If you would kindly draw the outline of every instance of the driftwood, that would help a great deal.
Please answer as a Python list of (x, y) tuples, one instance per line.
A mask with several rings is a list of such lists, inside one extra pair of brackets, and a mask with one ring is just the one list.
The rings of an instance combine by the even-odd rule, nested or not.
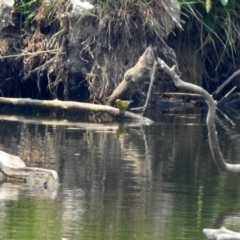
[(206, 123), (207, 123), (209, 142), (211, 152), (216, 165), (217, 165), (220, 170), (227, 172), (236, 173), (240, 173), (240, 164), (229, 164), (225, 162), (221, 152), (220, 149), (219, 145), (218, 138), (215, 126), (216, 104), (212, 97), (207, 91), (200, 87), (196, 85), (182, 81), (176, 73), (175, 70), (176, 67), (174, 65), (171, 69), (162, 59), (158, 58), (158, 62), (160, 66), (166, 73), (170, 75), (174, 82), (177, 87), (182, 88), (186, 90), (188, 90), (200, 95), (205, 99), (208, 105), (208, 111)]
[(47, 190), (52, 191), (56, 191), (56, 188), (57, 190), (59, 184), (58, 175), (56, 171), (47, 169), (30, 167), (26, 167), (25, 163), (18, 157), (4, 152), (0, 150), (0, 182), (5, 182), (7, 181), (19, 183), (25, 183), (29, 185), (39, 186)]
[(153, 121), (149, 119), (140, 115), (127, 111), (123, 113), (120, 113), (120, 110), (116, 108), (110, 106), (104, 105), (99, 105), (95, 104), (78, 102), (70, 101), (61, 101), (56, 99), (54, 100), (36, 100), (32, 99), (14, 98), (6, 98), (0, 97), (0, 103), (15, 105), (31, 106), (46, 107), (52, 107), (59, 108), (67, 110), (68, 109), (78, 109), (82, 111), (103, 112), (110, 114), (114, 116), (118, 116), (121, 114), (128, 118), (142, 121), (142, 124), (149, 124)]
[(155, 59), (152, 47), (151, 46), (147, 48), (143, 54), (139, 59), (135, 66), (130, 69), (124, 74), (124, 78), (122, 81), (114, 91), (109, 98), (107, 102), (107, 105), (113, 106), (115, 103), (116, 99), (131, 99), (133, 94), (138, 91), (140, 86), (144, 83), (144, 81), (150, 80), (151, 73), (153, 69), (154, 65)]
[(215, 240), (240, 240), (240, 233), (232, 231), (229, 230), (223, 227), (219, 229), (203, 229), (203, 233), (205, 234), (208, 239)]

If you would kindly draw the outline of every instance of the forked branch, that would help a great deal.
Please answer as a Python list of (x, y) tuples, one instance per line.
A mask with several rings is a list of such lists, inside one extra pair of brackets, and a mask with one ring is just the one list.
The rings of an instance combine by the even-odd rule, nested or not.
[(175, 85), (180, 88), (191, 91), (202, 96), (206, 101), (208, 105), (208, 111), (206, 123), (207, 123), (209, 142), (211, 152), (214, 160), (216, 164), (222, 171), (236, 173), (240, 173), (240, 164), (229, 164), (225, 162), (220, 149), (219, 145), (218, 138), (215, 126), (216, 104), (212, 97), (207, 91), (200, 87), (196, 85), (182, 81), (175, 71), (176, 66), (173, 66), (171, 69), (162, 59), (158, 58), (158, 62), (160, 66), (166, 73), (170, 75), (173, 80)]

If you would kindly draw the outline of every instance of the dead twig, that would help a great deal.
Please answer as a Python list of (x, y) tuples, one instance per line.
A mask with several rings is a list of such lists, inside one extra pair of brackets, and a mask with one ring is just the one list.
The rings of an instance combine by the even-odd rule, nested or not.
[(143, 107), (142, 116), (147, 108), (151, 94), (154, 80), (155, 79), (154, 77), (155, 75), (157, 62), (155, 61), (153, 65), (153, 69), (152, 70), (150, 83), (147, 96), (146, 101)]
[(226, 80), (225, 80), (223, 84), (219, 86), (215, 92), (212, 94), (215, 95), (217, 96), (228, 83), (230, 83), (230, 81), (232, 81), (236, 76), (240, 74), (240, 69), (236, 71)]
[(166, 93), (161, 93), (161, 95), (166, 96), (180, 96), (195, 97), (201, 97), (202, 99), (202, 96), (198, 94), (186, 93), (180, 93), (168, 92), (164, 92)]
[(218, 101), (217, 105), (219, 105), (232, 93), (237, 87), (238, 86), (234, 86), (224, 97), (219, 100), (221, 101)]

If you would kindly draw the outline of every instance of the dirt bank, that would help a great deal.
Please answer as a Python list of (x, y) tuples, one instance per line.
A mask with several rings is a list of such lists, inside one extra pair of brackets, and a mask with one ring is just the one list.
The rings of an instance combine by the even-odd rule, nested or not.
[(28, 6), (35, 16), (28, 21), (28, 16), (23, 14), (22, 6), (15, 3), (13, 7), (13, 25), (3, 28), (0, 41), (2, 58), (0, 64), (1, 69), (0, 82), (1, 95), (7, 97), (28, 97), (40, 99), (55, 99), (85, 101), (104, 103), (123, 78), (125, 72), (135, 65), (147, 46), (152, 45), (156, 56), (164, 51), (168, 53), (166, 59), (175, 62), (175, 58), (167, 44), (167, 37), (179, 24), (180, 8), (174, 2), (154, 1), (147, 2), (143, 1), (125, 1), (121, 3), (117, 1), (91, 1), (94, 10), (80, 14), (76, 14), (74, 1), (62, 1), (56, 0)]

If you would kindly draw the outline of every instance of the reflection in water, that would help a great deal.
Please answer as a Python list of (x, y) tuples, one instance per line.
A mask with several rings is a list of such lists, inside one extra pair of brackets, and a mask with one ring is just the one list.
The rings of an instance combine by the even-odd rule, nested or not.
[(20, 193), (20, 191), (19, 186), (21, 189), (21, 186), (12, 184), (10, 183), (3, 183), (1, 184), (0, 193), (0, 200), (17, 200)]
[(62, 194), (62, 213), (61, 217), (62, 227), (61, 232), (62, 230), (62, 237), (66, 238), (67, 239), (78, 239), (75, 235), (74, 231), (78, 229), (78, 231), (81, 230), (82, 218), (82, 216), (84, 212), (84, 192), (80, 189), (63, 189)]
[[(78, 123), (66, 126), (50, 125), (5, 120), (0, 122), (0, 146), (1, 150), (17, 155), (25, 161), (27, 166), (41, 167), (54, 169), (59, 173), (61, 185), (57, 196), (48, 196), (23, 186), (17, 186), (9, 183), (0, 186), (0, 239), (132, 239), (204, 239), (202, 232), (203, 228), (216, 226), (224, 222), (231, 230), (231, 221), (221, 216), (225, 213), (239, 212), (240, 192), (236, 187), (239, 183), (239, 177), (220, 173), (216, 168), (212, 160), (207, 139), (207, 131), (204, 122), (199, 115), (162, 115), (160, 121), (153, 125), (141, 127), (134, 123), (122, 124), (96, 124)], [(226, 139), (225, 132), (220, 130), (222, 125), (218, 125), (219, 138), (223, 148), (223, 154), (232, 158), (230, 151), (234, 150), (234, 162), (239, 158), (240, 153), (237, 147), (239, 138)], [(235, 130), (234, 135), (240, 134)]]

